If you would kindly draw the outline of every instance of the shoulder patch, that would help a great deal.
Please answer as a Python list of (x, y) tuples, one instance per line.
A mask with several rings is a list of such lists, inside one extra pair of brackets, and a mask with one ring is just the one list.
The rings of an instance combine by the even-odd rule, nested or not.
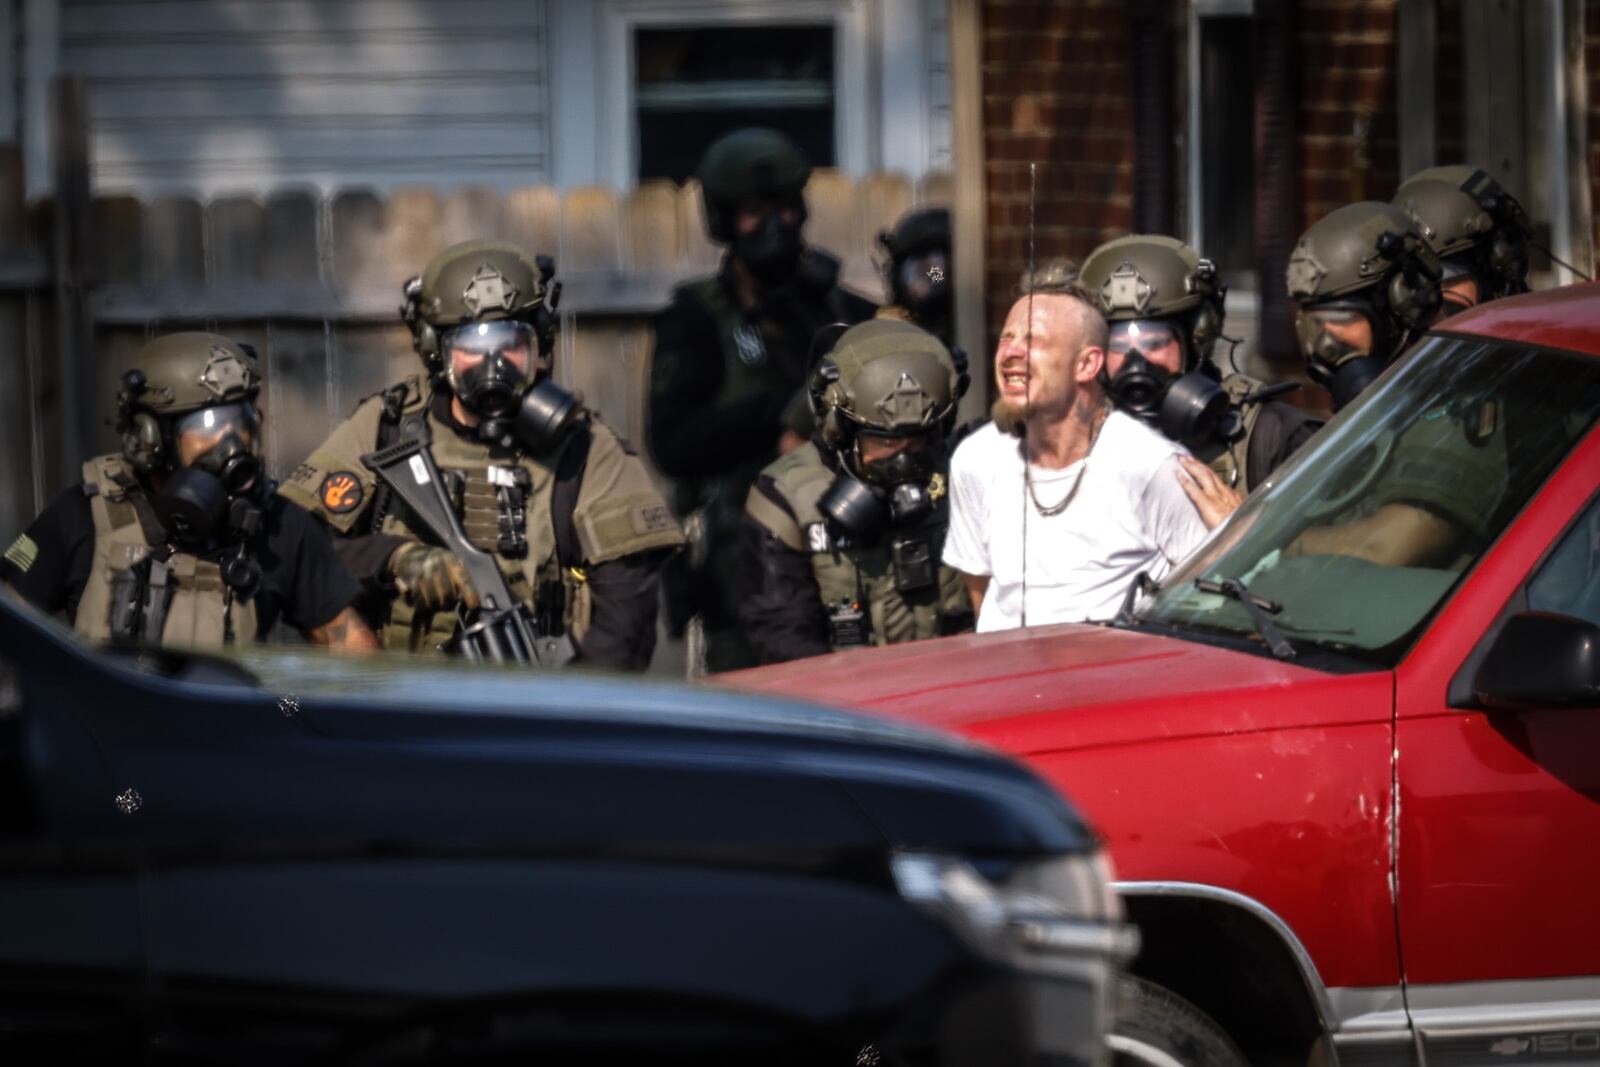
[(318, 495), (322, 507), (332, 514), (343, 514), (352, 511), (360, 505), (364, 497), (364, 491), (361, 481), (354, 473), (346, 471), (336, 471), (323, 479)]
[(38, 553), (38, 544), (25, 533), (18, 536), (4, 554), (4, 559), (11, 564), (21, 573), (26, 573), (37, 559)]
[(825, 523), (815, 522), (807, 525), (805, 529), (808, 548), (813, 553), (822, 553), (830, 551), (833, 545)]

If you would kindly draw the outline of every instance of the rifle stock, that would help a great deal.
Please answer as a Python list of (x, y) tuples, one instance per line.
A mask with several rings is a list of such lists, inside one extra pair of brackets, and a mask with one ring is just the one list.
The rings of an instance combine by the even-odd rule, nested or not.
[(362, 456), (360, 461), (398, 496), (430, 537), (459, 559), (479, 599), (479, 607), (471, 612), (463, 610), (453, 646), (467, 659), (558, 667), (570, 661), (576, 652), (569, 634), (553, 637), (539, 634), (530, 610), (512, 594), (495, 559), (470, 543), (454, 511), (430, 451), (425, 429), (421, 436), (407, 436), (393, 444)]

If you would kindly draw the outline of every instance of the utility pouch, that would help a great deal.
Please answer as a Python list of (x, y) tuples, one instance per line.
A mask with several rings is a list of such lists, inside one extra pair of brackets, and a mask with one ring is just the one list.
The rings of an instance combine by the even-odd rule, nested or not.
[(930, 542), (925, 538), (902, 537), (894, 540), (889, 544), (889, 555), (894, 577), (894, 588), (902, 594), (918, 592), (934, 586), (937, 579), (937, 567)]
[(110, 618), (110, 636), (115, 641), (159, 643), (174, 590), (170, 578), (170, 569), (165, 562), (153, 556), (149, 556), (114, 576), (112, 583)]
[(559, 577), (540, 581), (537, 586), (535, 624), (537, 634), (542, 637), (557, 637), (565, 634), (566, 586)]
[(859, 602), (842, 599), (828, 606), (828, 623), (830, 644), (836, 648), (866, 645), (865, 614)]

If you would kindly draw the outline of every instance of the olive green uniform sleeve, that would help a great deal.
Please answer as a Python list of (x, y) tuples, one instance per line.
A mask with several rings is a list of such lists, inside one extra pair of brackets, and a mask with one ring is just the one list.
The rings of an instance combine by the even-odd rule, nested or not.
[(597, 420), (592, 423), (592, 440), (573, 517), (585, 565), (596, 565), (627, 556), (662, 549), (674, 549), (683, 544), (683, 534), (664, 497), (659, 493), (639, 457), (628, 450), (612, 431)]
[(373, 397), (362, 403), (350, 417), (329, 435), (278, 489), (282, 496), (322, 519), (339, 534), (349, 533), (371, 508), (377, 485), (376, 476), (361, 463), (361, 456), (375, 449), (383, 406), (382, 397)]

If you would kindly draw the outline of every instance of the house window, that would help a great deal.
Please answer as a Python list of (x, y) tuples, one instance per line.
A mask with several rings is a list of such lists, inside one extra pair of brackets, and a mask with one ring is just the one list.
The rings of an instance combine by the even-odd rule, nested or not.
[(744, 126), (769, 126), (792, 136), (814, 166), (832, 166), (837, 162), (835, 107), (835, 31), (833, 25), (791, 25), (739, 25), (635, 29), (633, 42), (637, 77), (634, 99), (638, 152), (637, 179), (665, 178), (680, 182), (691, 176), (706, 148), (722, 134)]
[(1256, 194), (1254, 149), (1253, 22), (1248, 13), (1197, 18), (1199, 91), (1194, 98), (1197, 105), (1195, 120), (1199, 156), (1198, 239), (1202, 241), (1200, 253), (1215, 262), (1231, 285), (1239, 285), (1255, 267), (1255, 202)]

